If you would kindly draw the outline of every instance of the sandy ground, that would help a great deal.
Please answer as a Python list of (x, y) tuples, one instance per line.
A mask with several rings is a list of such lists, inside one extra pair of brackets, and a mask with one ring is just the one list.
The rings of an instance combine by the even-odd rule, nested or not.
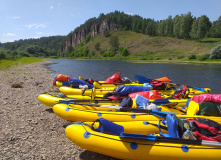
[[(37, 62), (37, 63), (25, 65), (20, 65), (4, 71), (0, 71), (0, 86), (1, 90), (0, 103), (0, 160), (29, 159), (51, 159), (55, 160), (60, 159), (65, 160), (67, 159), (94, 160), (117, 160), (114, 158), (110, 157), (93, 152), (82, 149), (77, 146), (68, 139), (65, 134), (65, 127), (71, 123), (58, 117), (53, 113), (52, 109), (42, 104), (38, 100), (38, 96), (43, 93), (52, 94), (57, 94), (59, 91), (57, 87), (52, 86), (52, 82), (53, 78), (51, 77), (52, 71), (48, 69), (45, 65), (53, 62)], [(13, 88), (13, 86), (22, 86), (22, 88)]]

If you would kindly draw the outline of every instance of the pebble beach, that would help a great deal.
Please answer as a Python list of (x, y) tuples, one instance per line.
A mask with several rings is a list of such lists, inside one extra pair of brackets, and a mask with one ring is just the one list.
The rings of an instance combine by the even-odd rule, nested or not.
[(68, 139), (65, 134), (65, 127), (73, 122), (71, 122), (61, 119), (54, 114), (52, 108), (45, 106), (38, 101), (38, 96), (41, 94), (59, 94), (59, 89), (52, 85), (52, 77), (53, 71), (47, 68), (48, 64), (53, 63), (48, 61), (38, 62), (31, 64), (15, 66), (7, 70), (0, 71), (0, 86), (1, 90), (0, 103), (0, 160), (40, 159), (67, 160), (65, 159), (82, 160), (115, 160), (117, 159), (100, 154), (82, 149), (77, 146)]

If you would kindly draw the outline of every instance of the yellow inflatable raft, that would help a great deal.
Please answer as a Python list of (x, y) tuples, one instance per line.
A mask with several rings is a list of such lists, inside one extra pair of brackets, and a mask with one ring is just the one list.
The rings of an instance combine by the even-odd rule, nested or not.
[[(69, 101), (73, 100), (74, 103), (74, 101), (77, 102), (92, 104), (107, 105), (119, 105), (120, 103), (121, 102), (112, 100), (98, 99), (91, 99), (91, 97), (89, 96), (80, 96), (76, 95), (76, 96), (71, 95), (65, 98), (65, 97), (63, 98), (59, 95), (42, 94), (38, 96), (38, 100), (43, 104), (50, 107), (52, 107), (56, 104), (61, 102), (58, 101)], [(85, 98), (85, 102), (84, 100)]]
[[(142, 86), (144, 85), (136, 82), (134, 82), (130, 84), (116, 83), (104, 83), (104, 81), (99, 81), (99, 84), (96, 82), (94, 85), (96, 84), (96, 88), (114, 88), (118, 86), (125, 85), (131, 85)], [(70, 87), (70, 85), (68, 81), (64, 82), (60, 81), (56, 81), (56, 82), (55, 86), (61, 88), (59, 87), (63, 87), (67, 86), (65, 87)]]
[[(85, 90), (83, 89), (67, 87), (61, 87), (60, 86), (59, 91), (62, 93), (66, 95), (91, 95), (92, 91), (92, 89), (85, 89)], [(193, 88), (189, 88), (190, 92), (189, 93), (190, 96), (202, 94), (209, 94), (211, 93), (211, 89), (209, 88), (202, 88), (206, 90), (205, 91), (201, 91)], [(115, 88), (105, 88), (101, 89), (95, 89), (95, 94), (98, 95), (103, 95), (109, 92), (113, 92)], [(175, 90), (159, 90), (157, 91), (164, 95), (170, 96), (174, 95)]]
[[(65, 99), (65, 97), (63, 98), (58, 95), (42, 94), (38, 96), (38, 100), (45, 105), (51, 107), (58, 103), (60, 103), (59, 100), (71, 101), (72, 99), (76, 99), (72, 101), (81, 101), (83, 103), (89, 103), (94, 104), (94, 103), (98, 104), (113, 105), (119, 105), (119, 101), (110, 100), (106, 99), (102, 99), (102, 96), (99, 98), (94, 99), (93, 96), (89, 96), (75, 95), (67, 95)], [(177, 103), (177, 106), (183, 107), (186, 106), (186, 101), (189, 99), (169, 99), (169, 102), (173, 103)], [(75, 100), (78, 99), (85, 99), (85, 101), (83, 100)], [(154, 100), (150, 99), (149, 102), (151, 102)]]
[[(107, 108), (84, 105), (75, 105), (73, 106), (65, 104), (57, 104), (53, 106), (53, 110), (56, 115), (61, 118), (66, 120), (73, 121), (81, 121), (79, 122), (86, 121), (95, 121), (95, 120), (100, 118), (104, 118), (111, 121), (150, 121), (148, 120), (154, 121), (158, 121), (162, 119), (161, 117), (155, 116), (153, 114), (149, 114), (149, 112), (145, 110), (139, 109), (141, 110), (132, 109), (128, 111), (119, 111), (113, 108)], [(207, 117), (207, 116), (193, 115), (186, 115), (184, 111), (181, 107), (173, 106), (175, 107), (167, 106), (161, 106), (163, 112), (170, 112), (179, 113), (178, 117), (192, 118), (193, 117)], [(209, 119), (211, 119), (215, 121), (220, 121), (221, 117), (208, 116), (208, 118)], [(189, 108), (192, 108), (190, 106), (187, 111), (188, 113)], [(138, 112), (144, 112), (142, 113), (136, 113)]]
[[(114, 122), (115, 124), (120, 125), (124, 127), (124, 132), (129, 133), (138, 134), (142, 134), (147, 135), (153, 133), (158, 133), (159, 131), (159, 121), (117, 121), (119, 122)], [(95, 127), (93, 128), (97, 128), (101, 125), (97, 122), (92, 121), (90, 122), (88, 121), (83, 123), (86, 124)], [(160, 124), (161, 131), (163, 134), (168, 132), (166, 125), (162, 124)], [(80, 123), (82, 122), (77, 122)]]
[(121, 159), (141, 160), (145, 160), (149, 159), (154, 160), (188, 160), (192, 159), (197, 160), (195, 159), (204, 160), (221, 160), (221, 153), (220, 155), (221, 148), (220, 143), (216, 142), (210, 142), (212, 141), (205, 142), (192, 140), (188, 140), (177, 138), (172, 141), (171, 138), (168, 138), (149, 140), (133, 137), (128, 138), (124, 136), (120, 136), (102, 133), (92, 130), (90, 126), (81, 123), (77, 123), (67, 126), (65, 132), (67, 137), (74, 143), (80, 147), (91, 151), (96, 152), (113, 157)]

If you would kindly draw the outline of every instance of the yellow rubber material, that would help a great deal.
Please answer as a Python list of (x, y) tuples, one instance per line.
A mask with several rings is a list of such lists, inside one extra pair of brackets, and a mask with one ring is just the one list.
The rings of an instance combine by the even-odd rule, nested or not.
[[(159, 117), (152, 115), (147, 114), (149, 113), (145, 113), (125, 112), (116, 112), (111, 109), (108, 110), (110, 111), (105, 111), (97, 110), (100, 108), (94, 107), (86, 110), (75, 107), (68, 106), (64, 104), (57, 104), (53, 106), (53, 110), (56, 115), (63, 119), (71, 121), (81, 121), (79, 122), (88, 121), (95, 121), (95, 120), (100, 118), (104, 118), (111, 121), (158, 121), (164, 119), (164, 118)], [(198, 117), (210, 119), (216, 121), (221, 122), (221, 117), (208, 116), (194, 115), (177, 114), (177, 117), (192, 118)], [(166, 106), (162, 107), (162, 111), (172, 112), (176, 112), (179, 113), (179, 110), (172, 108), (167, 108)]]
[(221, 146), (197, 145), (192, 145), (181, 143), (157, 142), (138, 139), (130, 138), (123, 138), (118, 136), (107, 134), (97, 132), (92, 130), (89, 126), (80, 124), (73, 124), (66, 127), (65, 132), (67, 137), (74, 143), (80, 147), (90, 151), (96, 152), (113, 157), (121, 159), (136, 160), (163, 160), (161, 159), (168, 160), (188, 160), (192, 159), (197, 160), (195, 159), (202, 160), (221, 160)]
[[(59, 103), (59, 100), (65, 100), (67, 101), (73, 99), (86, 99), (91, 101), (87, 102), (88, 103), (93, 103), (96, 101), (90, 96), (73, 95), (68, 95), (67, 94), (68, 98), (61, 98), (57, 95), (42, 94), (38, 96), (39, 101), (45, 105), (48, 106), (52, 107), (53, 106), (58, 103)], [(188, 99), (170, 99), (168, 100), (172, 103), (177, 103), (177, 106), (182, 107), (186, 106), (186, 102)], [(119, 105), (119, 102), (117, 101), (111, 101), (111, 99), (108, 103), (108, 101), (106, 101), (106, 106), (110, 102), (110, 105)], [(96, 99), (99, 104), (102, 104), (100, 103), (99, 102), (104, 99), (102, 99), (102, 96), (100, 96), (101, 98), (96, 98)], [(154, 101), (150, 99), (149, 102), (150, 102)], [(82, 101), (82, 103), (83, 103), (87, 101)], [(132, 107), (135, 108), (137, 107)]]
[[(61, 100), (70, 101), (72, 99), (83, 99), (88, 100), (92, 98), (88, 96), (74, 96), (72, 95), (68, 97), (70, 98), (62, 98), (57, 95), (42, 94), (38, 96), (38, 100), (43, 104), (47, 106), (52, 107), (56, 104), (60, 102), (58, 101)], [(101, 105), (117, 105), (121, 104), (117, 101), (108, 101), (100, 99), (97, 101), (93, 100), (89, 101), (77, 100), (75, 101), (81, 103), (96, 104), (94, 103)]]
[[(158, 125), (159, 121), (124, 121), (122, 122), (113, 122), (116, 124), (120, 125), (124, 127), (124, 132), (126, 133), (143, 134), (147, 135), (153, 133), (157, 133), (159, 132), (159, 128)], [(83, 122), (86, 124), (91, 126), (92, 124), (94, 128), (98, 128), (99, 127), (99, 123), (97, 122), (92, 122), (86, 121), (88, 122)], [(160, 124), (161, 128), (161, 132), (164, 133), (168, 133), (166, 125)]]
[[(67, 87), (61, 87), (60, 86), (59, 91), (62, 93), (66, 95), (91, 95), (92, 89), (86, 89), (84, 92), (84, 89), (75, 88)], [(200, 91), (192, 88), (190, 88), (189, 87), (190, 91), (189, 95), (193, 96), (194, 95), (205, 94), (209, 94), (211, 93), (211, 89), (207, 88), (203, 88), (207, 91)], [(95, 89), (95, 94), (98, 95), (103, 95), (109, 92), (113, 92), (114, 90), (114, 88), (104, 88), (102, 89)], [(172, 96), (173, 95), (175, 91), (173, 90), (159, 90), (157, 91), (164, 95)]]

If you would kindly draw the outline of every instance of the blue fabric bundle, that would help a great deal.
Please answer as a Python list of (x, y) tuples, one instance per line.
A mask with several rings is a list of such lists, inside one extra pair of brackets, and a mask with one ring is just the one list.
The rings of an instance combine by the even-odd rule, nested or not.
[[(94, 122), (99, 122), (99, 127), (95, 129), (95, 128), (92, 129), (98, 132), (111, 134), (118, 135), (122, 135), (120, 134), (124, 132), (124, 127), (120, 125), (114, 123), (110, 121), (103, 118), (100, 118), (98, 119)], [(93, 128), (93, 125), (92, 126)]]
[(121, 97), (122, 96), (127, 96), (131, 93), (139, 92), (144, 91), (150, 91), (150, 87), (137, 86), (131, 85), (124, 85), (126, 86), (121, 86), (116, 88), (116, 90), (117, 94)]
[(91, 84), (85, 81), (77, 79), (78, 78), (71, 78), (69, 81), (69, 82), (73, 89), (74, 88), (79, 88), (79, 85), (87, 85), (89, 89), (92, 89), (94, 86)]

